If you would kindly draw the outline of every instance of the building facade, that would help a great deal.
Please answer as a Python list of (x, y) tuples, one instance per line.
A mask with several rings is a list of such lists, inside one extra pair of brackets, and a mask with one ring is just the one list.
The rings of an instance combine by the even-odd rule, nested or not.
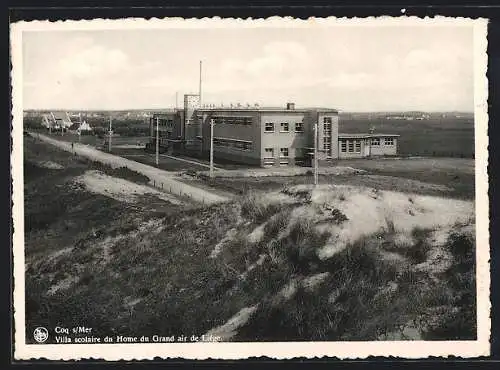
[[(199, 95), (184, 95), (184, 108), (154, 113), (150, 120), (151, 139), (149, 146), (155, 148), (157, 137), (161, 151), (194, 156), (208, 157), (211, 143), (211, 125), (213, 121), (213, 145), (214, 159), (225, 160), (257, 166), (280, 166), (310, 163), (314, 149), (314, 125), (318, 123), (317, 144), (318, 160), (363, 157), (367, 151), (366, 147), (370, 147), (369, 155), (390, 155), (396, 147), (396, 135), (388, 135), (387, 139), (392, 138), (394, 145), (389, 149), (389, 145), (376, 146), (375, 136), (352, 137), (339, 134), (339, 115), (337, 110), (324, 108), (296, 109), (292, 102), (281, 108), (241, 107), (200, 107)], [(385, 135), (379, 138), (385, 144)]]
[(66, 129), (72, 126), (73, 124), (67, 112), (51, 112), (42, 116), (42, 125), (48, 128), (57, 130)]
[(354, 158), (359, 158), (383, 156), (393, 156), (397, 155), (397, 148), (399, 136), (400, 135), (390, 134), (369, 133), (371, 134), (339, 134), (339, 159)]

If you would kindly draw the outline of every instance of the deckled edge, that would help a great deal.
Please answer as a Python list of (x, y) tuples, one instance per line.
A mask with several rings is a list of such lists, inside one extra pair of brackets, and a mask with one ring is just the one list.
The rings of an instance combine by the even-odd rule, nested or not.
[[(414, 359), (418, 358), (452, 356), (467, 358), (489, 355), (490, 320), (489, 229), (488, 178), (486, 169), (488, 157), (487, 148), (487, 101), (488, 89), (486, 76), (487, 62), (487, 20), (483, 18), (451, 17), (438, 16), (428, 17), (407, 16), (397, 17), (388, 16), (359, 18), (336, 17), (299, 19), (275, 16), (263, 19), (214, 17), (208, 18), (143, 18), (48, 21), (22, 21), (10, 24), (12, 95), (13, 113), (11, 172), (13, 183), (13, 204), (14, 304), (15, 332), (14, 356), (16, 360), (42, 359), (57, 360), (101, 359), (106, 360), (144, 360), (157, 358), (170, 359), (242, 359), (265, 356), (273, 359), (314, 358), (364, 359), (373, 356)], [(382, 27), (412, 21), (416, 25), (426, 26), (430, 21), (467, 26), (474, 22), (474, 60), (476, 163), (477, 256), (478, 320), (478, 341), (416, 342), (312, 342), (256, 343), (155, 344), (105, 345), (25, 345), (24, 278), (23, 145), (22, 124), (23, 111), (22, 94), (22, 31), (69, 30), (96, 30), (156, 28), (255, 27), (281, 27), (291, 25), (298, 28), (314, 26), (329, 26), (332, 21), (338, 22), (335, 26), (353, 25), (360, 21), (365, 26)]]

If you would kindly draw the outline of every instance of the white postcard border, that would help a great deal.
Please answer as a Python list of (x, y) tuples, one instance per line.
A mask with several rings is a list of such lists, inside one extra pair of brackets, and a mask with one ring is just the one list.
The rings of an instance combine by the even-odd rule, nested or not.
[[(40, 359), (59, 360), (91, 359), (120, 360), (138, 360), (155, 358), (216, 359), (238, 359), (263, 356), (279, 359), (302, 357), (311, 358), (334, 357), (342, 359), (361, 359), (370, 356), (390, 356), (406, 358), (424, 358), (430, 356), (456, 356), (464, 358), (490, 355), (490, 319), (489, 212), (487, 167), (488, 159), (488, 122), (487, 105), (488, 87), (486, 75), (487, 67), (487, 19), (479, 19), (436, 17), (432, 18), (402, 17), (392, 17), (364, 18), (311, 18), (307, 20), (276, 17), (253, 20), (211, 18), (195, 19), (170, 18), (149, 20), (132, 18), (118, 20), (66, 21), (49, 22), (43, 21), (19, 22), (11, 25), (11, 43), (13, 123), (12, 135), (13, 143), (11, 162), (14, 231), (13, 238), (14, 270), (14, 289), (15, 349), (14, 356), (16, 360)], [(23, 142), (23, 72), (22, 33), (28, 31), (34, 31), (159, 28), (247, 27), (276, 27), (291, 26), (299, 28), (328, 26), (332, 24), (343, 26), (357, 25), (381, 27), (409, 22), (423, 26), (436, 22), (474, 27), (474, 88), (475, 112), (476, 208), (477, 276), (477, 316), (478, 336), (476, 341), (411, 341), (359, 342), (211, 343), (133, 344), (49, 344), (45, 345), (25, 344), (24, 245)]]

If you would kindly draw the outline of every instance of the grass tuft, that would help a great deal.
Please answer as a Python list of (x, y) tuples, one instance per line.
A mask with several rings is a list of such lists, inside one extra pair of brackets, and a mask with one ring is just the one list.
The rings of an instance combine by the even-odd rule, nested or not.
[(256, 195), (252, 193), (249, 193), (242, 197), (241, 202), (241, 215), (246, 218), (253, 222), (258, 223), (262, 223), (266, 221), (273, 215), (280, 211), (280, 205), (272, 203), (268, 204), (265, 204), (258, 199)]

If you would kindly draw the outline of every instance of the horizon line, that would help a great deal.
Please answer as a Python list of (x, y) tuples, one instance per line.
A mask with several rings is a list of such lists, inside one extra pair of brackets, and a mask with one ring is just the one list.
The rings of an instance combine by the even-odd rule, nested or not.
[[(184, 108), (170, 107), (162, 107), (160, 108), (115, 108), (111, 109), (103, 108), (86, 108), (82, 109), (74, 108), (27, 108), (23, 109), (23, 112), (30, 111), (50, 111), (81, 112), (120, 112), (143, 111), (152, 111), (171, 110), (176, 109), (181, 110)], [(455, 109), (447, 110), (430, 110), (414, 109), (392, 110), (345, 110), (337, 108), (331, 108), (338, 110), (339, 113), (403, 113), (410, 112), (433, 113), (474, 113), (474, 110), (459, 110)], [(296, 107), (296, 109), (313, 109), (316, 107)], [(280, 107), (274, 107), (260, 106), (257, 108), (282, 108)], [(214, 109), (220, 108), (223, 109), (232, 109), (229, 107), (215, 107)], [(241, 107), (241, 109), (245, 109), (247, 107)], [(233, 109), (237, 109), (237, 107), (233, 107)], [(283, 110), (287, 110), (284, 106)]]

